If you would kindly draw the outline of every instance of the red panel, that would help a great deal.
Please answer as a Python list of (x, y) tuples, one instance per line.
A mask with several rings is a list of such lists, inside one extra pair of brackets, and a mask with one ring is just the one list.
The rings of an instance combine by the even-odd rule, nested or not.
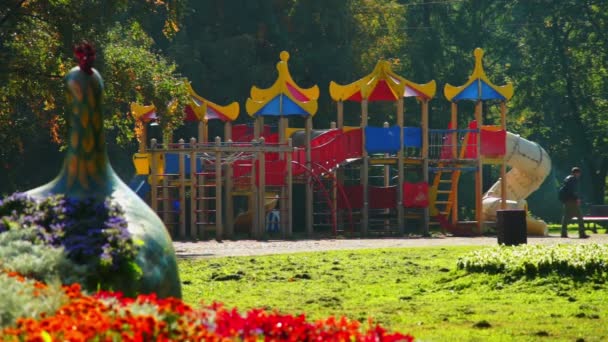
[(480, 133), (481, 135), (481, 154), (484, 156), (501, 156), (505, 155), (506, 151), (506, 130), (494, 130), (486, 129), (482, 128)]
[(297, 89), (288, 82), (286, 82), (286, 83), (288, 90), (292, 95), (295, 99), (301, 102), (306, 102), (310, 100), (307, 96), (303, 94)]
[[(465, 156), (466, 159), (476, 159), (477, 157), (477, 152), (476, 148), (477, 144), (477, 133), (469, 133), (468, 138), (466, 143)], [(474, 120), (469, 123), (468, 129), (477, 129), (477, 124), (475, 120)]]
[(429, 203), (428, 196), (428, 190), (429, 188), (428, 183), (424, 182), (414, 183), (409, 183), (407, 182), (403, 184), (403, 201), (404, 207), (415, 208), (424, 208), (428, 207)]
[(392, 91), (389, 87), (385, 80), (379, 80), (375, 88), (372, 92), (368, 98), (369, 101), (393, 101), (397, 100), (396, 96), (394, 95)]
[(184, 121), (189, 122), (194, 122), (199, 121), (198, 117), (197, 117), (192, 108), (189, 104), (185, 108), (185, 114)]
[[(254, 133), (253, 126), (244, 124), (242, 125), (232, 125), (232, 140), (236, 142), (250, 142), (254, 137)], [(265, 125), (262, 135), (267, 141), (273, 134), (269, 125)]]
[(246, 141), (250, 141), (253, 137), (253, 128), (247, 125), (233, 125), (232, 128), (232, 140), (235, 141), (239, 141), (241, 142)]
[(344, 140), (345, 148), (345, 152), (346, 158), (358, 158), (362, 156), (362, 129), (355, 129), (344, 133), (345, 142)]
[(359, 102), (363, 101), (362, 100), (361, 92), (359, 91), (357, 91), (357, 92), (350, 96), (347, 100)]
[[(272, 161), (267, 161), (265, 164), (265, 180), (266, 186), (281, 186), (285, 185), (285, 179), (287, 174), (286, 169), (286, 160), (274, 160)], [(255, 164), (256, 166), (256, 175), (258, 175), (256, 178), (256, 185), (259, 185), (259, 161), (256, 160)]]
[(369, 205), (370, 209), (384, 209), (395, 208), (397, 205), (397, 189), (396, 185), (391, 187), (368, 187)]
[(350, 209), (361, 209), (363, 206), (363, 189), (362, 185), (355, 185), (351, 186), (344, 186), (343, 190), (346, 197), (345, 200), (342, 196), (338, 196), (338, 209), (346, 209), (349, 207), (345, 201), (346, 200), (350, 205)]
[(233, 179), (235, 185), (250, 185), (250, 178), (252, 167), (252, 161), (242, 160), (238, 160), (233, 163)]

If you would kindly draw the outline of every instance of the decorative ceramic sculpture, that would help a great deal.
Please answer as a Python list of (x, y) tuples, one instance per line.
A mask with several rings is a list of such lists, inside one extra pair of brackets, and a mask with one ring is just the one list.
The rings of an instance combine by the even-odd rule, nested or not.
[(176, 258), (171, 239), (159, 217), (116, 175), (109, 162), (104, 138), (102, 106), (103, 81), (98, 72), (92, 68), (95, 57), (95, 50), (88, 44), (84, 43), (75, 48), (75, 52), (80, 62), (78, 67), (74, 67), (65, 77), (67, 85), (67, 102), (70, 109), (66, 116), (70, 128), (63, 167), (58, 176), (51, 182), (27, 192), (35, 198), (44, 198), (51, 195), (62, 194), (69, 198), (80, 199), (88, 199), (93, 198), (102, 201), (109, 197), (123, 208), (128, 225), (128, 230), (136, 241), (144, 242), (139, 248), (136, 262), (143, 274), (138, 282), (134, 283), (126, 280), (115, 285), (114, 290), (129, 293), (155, 293), (160, 297), (181, 297), (181, 287), (177, 270)]

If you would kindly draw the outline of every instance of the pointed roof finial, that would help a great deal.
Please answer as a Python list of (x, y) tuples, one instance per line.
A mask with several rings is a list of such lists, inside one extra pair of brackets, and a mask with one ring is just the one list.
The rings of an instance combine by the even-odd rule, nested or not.
[(480, 48), (476, 48), (474, 51), (475, 63), (474, 69), (467, 82), (461, 86), (453, 86), (447, 83), (444, 88), (444, 94), (447, 99), (452, 102), (460, 100), (500, 100), (507, 101), (512, 97), (514, 92), (512, 83), (510, 82), (503, 86), (495, 86), (488, 78), (483, 67), (483, 61), (484, 51)]
[(299, 87), (292, 78), (287, 63), (290, 57), (288, 51), (282, 51), (279, 56), (280, 60), (276, 66), (278, 72), (278, 76), (274, 84), (270, 88), (262, 89), (252, 86), (249, 97), (246, 102), (246, 107), (247, 113), (251, 116), (261, 115), (262, 116), (306, 116), (316, 114), (318, 107), (319, 88), (316, 85), (310, 88), (306, 89)]

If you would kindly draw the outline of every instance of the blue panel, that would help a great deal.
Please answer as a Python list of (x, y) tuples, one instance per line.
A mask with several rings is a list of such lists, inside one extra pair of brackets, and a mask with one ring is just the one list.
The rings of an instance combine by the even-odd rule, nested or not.
[[(306, 111), (288, 97), (282, 94), (280, 94), (269, 102), (256, 113), (256, 115), (267, 116), (275, 116), (308, 115)], [(282, 100), (282, 109), (281, 106), (281, 98)]]
[[(466, 100), (479, 100), (477, 99), (486, 100), (496, 99), (498, 100), (502, 100), (506, 99), (502, 95), (489, 85), (485, 82), (481, 80), (477, 80), (464, 89), (456, 96), (451, 101)], [(481, 95), (479, 92), (479, 85), (481, 85)]]
[(286, 116), (295, 115), (308, 115), (308, 113), (302, 108), (288, 97), (287, 96), (283, 96), (283, 112), (282, 114)]
[(179, 157), (177, 153), (165, 153), (164, 158), (165, 156), (165, 168), (164, 172), (167, 174), (175, 174), (179, 173)]
[(393, 126), (389, 128), (375, 127), (367, 126), (365, 129), (365, 147), (367, 152), (371, 154), (378, 153), (395, 153), (399, 151), (400, 147), (400, 130), (399, 126)]
[(481, 84), (482, 92), (481, 99), (486, 100), (495, 99), (500, 100), (504, 100), (505, 98), (493, 88), (486, 83), (487, 82), (481, 82), (480, 80)]
[(405, 127), (403, 128), (404, 132), (404, 145), (407, 147), (416, 147), (421, 148), (422, 146), (422, 129), (419, 127)]
[(279, 116), (280, 114), (280, 95), (270, 101), (257, 112), (256, 115), (269, 116)]
[[(179, 174), (179, 153), (165, 153), (165, 173), (170, 174)], [(186, 175), (190, 175), (190, 155), (185, 153), (184, 158), (184, 171)], [(197, 172), (200, 172), (202, 168), (201, 161), (198, 157), (196, 161), (196, 166)]]
[(477, 82), (474, 82), (464, 89), (456, 96), (452, 99), (452, 101), (465, 100), (475, 100), (479, 99), (478, 84)]

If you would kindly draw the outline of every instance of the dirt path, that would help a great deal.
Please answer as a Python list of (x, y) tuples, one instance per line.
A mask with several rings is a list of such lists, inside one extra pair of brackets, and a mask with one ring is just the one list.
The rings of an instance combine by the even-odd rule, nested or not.
[[(367, 239), (350, 239), (296, 240), (292, 241), (280, 240), (271, 240), (265, 241), (249, 240), (227, 241), (219, 242), (215, 241), (189, 242), (173, 242), (178, 257), (185, 258), (202, 258), (236, 256), (246, 256), (336, 250), (346, 250), (380, 248), (422, 247), (439, 246), (474, 246), (497, 245), (497, 237), (434, 237), (432, 238), (389, 238)], [(563, 239), (558, 236), (538, 237), (528, 237), (528, 244), (586, 243), (608, 243), (608, 234), (591, 234), (590, 239), (578, 239), (574, 233), (571, 238)]]

